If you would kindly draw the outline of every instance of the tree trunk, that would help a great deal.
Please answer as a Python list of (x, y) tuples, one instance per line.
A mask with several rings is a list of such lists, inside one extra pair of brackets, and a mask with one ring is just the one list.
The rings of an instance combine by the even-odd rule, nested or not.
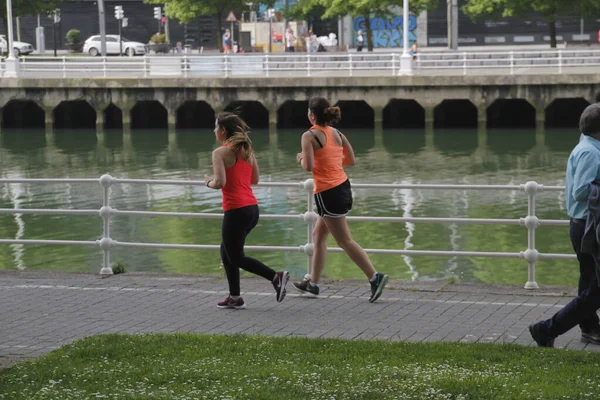
[(373, 34), (371, 26), (371, 22), (370, 15), (368, 14), (364, 16), (365, 20), (365, 26), (367, 39), (367, 43), (368, 51), (372, 52), (374, 47), (373, 42)]
[(219, 49), (219, 51), (223, 51), (223, 47), (222, 36), (223, 35), (222, 28), (222, 13), (220, 9), (217, 13), (216, 17), (217, 37), (217, 41)]
[(551, 20), (549, 22), (549, 28), (550, 42), (551, 48), (556, 48), (557, 46), (557, 40), (556, 35), (557, 37), (556, 26), (556, 18), (554, 15)]

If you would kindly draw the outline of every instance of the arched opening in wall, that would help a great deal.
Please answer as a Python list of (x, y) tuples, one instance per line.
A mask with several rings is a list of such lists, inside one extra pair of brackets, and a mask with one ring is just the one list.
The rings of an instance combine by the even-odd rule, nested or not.
[(580, 117), (582, 113), (590, 104), (583, 98), (560, 98), (555, 100), (546, 108), (545, 117), (545, 128), (569, 128), (578, 129)]
[(211, 106), (204, 101), (187, 101), (177, 109), (176, 122), (176, 129), (186, 130), (187, 129), (213, 129), (215, 124), (215, 113)]
[(54, 129), (96, 129), (96, 111), (86, 100), (74, 100), (72, 101), (63, 101), (53, 110), (54, 120)]
[(383, 125), (384, 129), (393, 129), (397, 128), (408, 129), (421, 129), (425, 128), (425, 110), (418, 102), (414, 100), (392, 99), (384, 109), (383, 112)]
[(38, 104), (33, 101), (27, 100), (10, 100), (2, 110), (2, 129), (45, 129), (45, 112)]
[(241, 116), (250, 128), (269, 128), (269, 111), (258, 101), (236, 101), (226, 106), (225, 111), (229, 112), (233, 112)]
[(456, 99), (452, 100), (443, 100), (434, 110), (434, 126), (436, 129), (443, 128), (477, 128), (478, 124), (478, 111), (475, 105), (470, 100), (464, 99)]
[(361, 101), (340, 101), (336, 104), (341, 110), (341, 122), (335, 126), (341, 129), (368, 128), (374, 128), (374, 120), (375, 118), (374, 111), (365, 101), (359, 100)]
[(306, 128), (310, 124), (307, 117), (309, 101), (286, 101), (278, 110), (278, 120), (277, 127), (282, 129), (299, 128)]
[(534, 128), (536, 125), (536, 110), (526, 99), (499, 99), (494, 101), (487, 110), (487, 128)]
[(155, 129), (168, 129), (168, 113), (165, 107), (159, 102), (155, 100), (151, 100), (147, 101), (138, 101), (131, 110), (131, 129), (135, 130), (144, 129), (142, 130)]
[(112, 103), (104, 110), (104, 129), (109, 130), (117, 130), (123, 128), (123, 113), (121, 109)]

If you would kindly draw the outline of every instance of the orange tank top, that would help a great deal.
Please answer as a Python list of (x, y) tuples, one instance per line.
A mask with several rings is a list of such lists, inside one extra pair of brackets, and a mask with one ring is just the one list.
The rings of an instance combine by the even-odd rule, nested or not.
[(335, 187), (345, 182), (348, 178), (343, 168), (343, 161), (344, 157), (343, 150), (343, 146), (338, 145), (335, 136), (337, 134), (334, 128), (330, 127), (313, 126), (310, 130), (320, 130), (326, 134), (326, 142), (322, 148), (315, 150), (314, 157), (315, 157), (313, 170), (314, 188), (314, 194), (319, 193)]

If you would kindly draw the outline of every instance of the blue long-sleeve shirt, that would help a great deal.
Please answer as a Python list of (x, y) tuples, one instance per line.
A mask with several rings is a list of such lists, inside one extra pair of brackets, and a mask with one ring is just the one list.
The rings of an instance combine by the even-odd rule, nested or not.
[(587, 218), (588, 211), (587, 202), (590, 184), (595, 181), (600, 179), (600, 141), (588, 136), (584, 136), (572, 152), (568, 160), (566, 176), (566, 191), (565, 196), (568, 215), (572, 218), (583, 219)]

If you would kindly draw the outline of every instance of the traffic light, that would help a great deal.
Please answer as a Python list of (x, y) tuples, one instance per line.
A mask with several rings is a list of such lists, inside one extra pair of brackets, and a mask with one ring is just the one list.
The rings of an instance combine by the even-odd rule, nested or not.
[(154, 18), (160, 21), (162, 18), (162, 12), (161, 7), (154, 7)]
[(118, 21), (119, 20), (123, 19), (124, 15), (123, 7), (121, 6), (115, 6), (115, 17)]

